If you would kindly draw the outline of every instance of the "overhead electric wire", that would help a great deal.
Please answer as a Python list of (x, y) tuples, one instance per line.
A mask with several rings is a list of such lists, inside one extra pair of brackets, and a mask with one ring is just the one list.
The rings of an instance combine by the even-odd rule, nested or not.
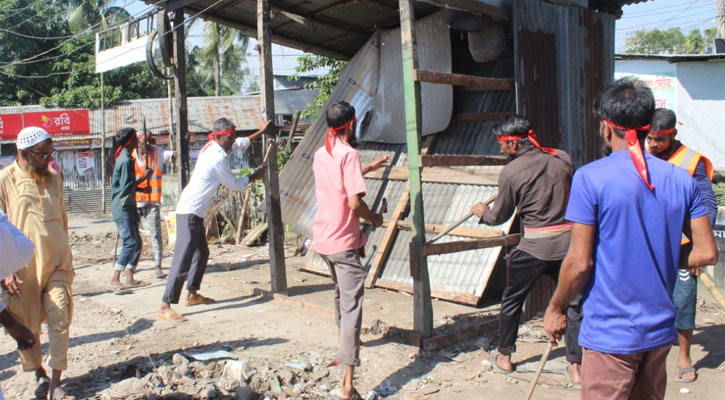
[[(623, 13), (623, 16), (627, 17), (631, 17), (643, 15), (647, 16), (664, 14), (673, 12), (677, 12), (679, 10), (663, 11), (662, 10), (681, 7), (686, 6), (691, 6), (700, 1), (701, 0), (694, 0), (689, 3), (685, 4), (681, 3), (667, 6), (662, 6), (658, 7), (656, 12), (652, 12), (642, 11), (630, 13)], [(715, 4), (713, 0), (712, 3), (708, 4), (701, 5), (693, 8), (698, 8)]]
[[(664, 25), (671, 21), (677, 17), (673, 17), (665, 20), (655, 21), (628, 27), (616, 29), (617, 32), (622, 32), (642, 30), (643, 27), (662, 25)], [(686, 16), (687, 18), (712, 13), (717, 11), (712, 10), (708, 10), (708, 11), (691, 14)], [(716, 15), (710, 18), (717, 18), (718, 16)], [(683, 24), (680, 20), (678, 23), (679, 25)], [(670, 27), (677, 27), (675, 26), (667, 26)], [(688, 23), (690, 21), (684, 22), (684, 23)]]
[[(94, 66), (87, 66), (70, 71), (66, 71), (52, 72), (42, 76), (34, 75), (32, 76), (18, 75), (5, 72), (0, 69), (0, 74), (16, 78), (31, 79), (44, 79), (53, 76), (65, 75), (69, 75), (75, 72), (83, 71), (89, 69)], [(218, 0), (213, 3), (184, 21), (185, 25), (191, 21), (192, 21), (209, 9), (214, 7), (218, 4), (226, 0)], [(130, 49), (116, 56), (119, 57), (125, 54), (134, 50)], [(172, 33), (173, 29), (159, 36), (160, 37)], [(159, 0), (154, 6), (159, 3), (165, 0)]]
[(1, 28), (0, 27), (0, 32), (3, 32), (14, 35), (30, 39), (41, 40), (57, 40), (71, 38), (73, 37), (73, 35), (59, 36), (46, 36), (48, 37), (33, 36), (20, 33), (9, 29)]

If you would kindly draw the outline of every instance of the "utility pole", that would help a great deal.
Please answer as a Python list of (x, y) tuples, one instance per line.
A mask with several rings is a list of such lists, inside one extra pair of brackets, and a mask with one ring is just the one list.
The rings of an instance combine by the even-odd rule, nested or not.
[(106, 162), (105, 151), (106, 135), (105, 112), (104, 80), (104, 73), (100, 73), (101, 99), (101, 115), (102, 119), (101, 132), (100, 161), (101, 185), (101, 202), (102, 200), (101, 210), (102, 214), (106, 214)]
[(186, 86), (185, 34), (184, 15), (184, 8), (175, 9), (173, 20), (174, 52), (176, 71), (174, 81), (175, 79), (176, 115), (176, 144), (179, 180), (179, 195), (188, 182), (190, 165), (189, 160), (188, 125), (187, 93)]
[(717, 20), (718, 38), (725, 41), (725, 0), (719, 0), (717, 4)]

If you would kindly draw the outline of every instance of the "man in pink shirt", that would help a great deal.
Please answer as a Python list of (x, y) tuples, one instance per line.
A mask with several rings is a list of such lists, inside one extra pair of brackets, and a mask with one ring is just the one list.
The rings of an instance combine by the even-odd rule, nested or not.
[(375, 226), (381, 226), (383, 222), (382, 214), (374, 214), (362, 199), (366, 192), (363, 176), (366, 172), (383, 167), (391, 160), (388, 156), (382, 156), (362, 168), (356, 146), (356, 124), (355, 109), (346, 102), (338, 102), (328, 108), (326, 116), (328, 127), (325, 146), (315, 152), (313, 164), (317, 205), (317, 212), (313, 227), (313, 246), (329, 267), (335, 286), (335, 303), (336, 321), (339, 328), (340, 340), (339, 360), (342, 365), (342, 374), (339, 396), (340, 400), (354, 400), (361, 399), (352, 382), (355, 365), (359, 352), (364, 284), (367, 273), (360, 261), (364, 254), (366, 239), (361, 230), (359, 218), (367, 219)]

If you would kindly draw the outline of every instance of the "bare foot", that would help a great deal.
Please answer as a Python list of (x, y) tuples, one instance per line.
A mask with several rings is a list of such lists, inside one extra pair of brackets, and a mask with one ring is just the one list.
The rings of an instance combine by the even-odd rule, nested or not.
[(567, 368), (567, 370), (571, 383), (576, 384), (580, 384), (582, 380), (581, 375), (581, 368), (580, 364), (575, 363), (571, 363)]
[(513, 369), (513, 364), (511, 363), (511, 359), (510, 355), (497, 354), (496, 358), (496, 362), (499, 368), (505, 371), (512, 371)]

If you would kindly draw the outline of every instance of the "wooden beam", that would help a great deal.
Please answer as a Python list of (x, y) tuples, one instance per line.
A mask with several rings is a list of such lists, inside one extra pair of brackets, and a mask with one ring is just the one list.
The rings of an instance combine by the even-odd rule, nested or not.
[[(448, 235), (472, 238), (480, 238), (478, 239), (499, 237), (504, 235), (504, 232), (500, 230), (483, 229), (464, 227), (457, 227), (448, 233)], [(426, 224), (425, 229), (426, 233), (435, 234), (442, 232), (449, 227), (447, 225), (435, 224)], [(412, 225), (410, 221), (397, 221), (396, 224), (398, 229), (408, 231), (412, 230)], [(392, 221), (385, 221), (384, 225), (388, 225)]]
[(411, 247), (416, 254), (411, 254), (411, 268), (414, 261), (418, 272), (414, 282), (414, 330), (426, 338), (432, 336), (433, 326), (433, 314), (431, 298), (431, 291), (426, 256), (423, 251), (425, 244), (423, 196), (419, 155), (420, 151), (419, 142), (422, 135), (422, 115), (421, 84), (416, 78), (416, 71), (418, 67), (418, 52), (414, 26), (415, 22), (414, 8), (412, 0), (399, 0), (402, 59), (402, 80), (404, 92), (406, 131), (409, 171), (409, 181), (411, 204), (410, 219), (413, 223)]
[(257, 22), (258, 32), (257, 36), (260, 52), (260, 93), (265, 119), (273, 121), (264, 134), (267, 164), (265, 174), (265, 193), (268, 229), (271, 284), (271, 290), (276, 293), (283, 293), (287, 291), (287, 285), (284, 246), (284, 225), (282, 221), (276, 150), (277, 148), (274, 138), (275, 127), (274, 123), (275, 115), (274, 92), (270, 14), (270, 0), (257, 0)]
[(415, 79), (419, 82), (425, 82), (437, 84), (445, 84), (459, 86), (469, 87), (487, 90), (496, 91), (514, 90), (515, 87), (514, 80), (509, 79), (482, 77), (469, 75), (450, 73), (436, 72), (418, 69), (415, 69)]
[[(431, 183), (445, 183), (456, 184), (479, 185), (497, 185), (500, 171), (494, 170), (468, 170), (445, 167), (428, 167), (423, 169), (422, 176), (422, 182)], [(389, 167), (384, 170), (379, 170), (366, 173), (364, 178), (377, 179), (385, 179), (406, 181), (409, 175), (409, 168), (402, 166)]]
[(469, 12), (475, 14), (487, 16), (500, 21), (509, 21), (511, 18), (510, 14), (506, 9), (487, 4), (483, 1), (477, 0), (422, 0), (425, 2), (436, 5), (443, 8), (447, 8)]
[[(377, 279), (380, 274), (389, 254), (392, 249), (398, 228), (396, 224), (388, 224), (370, 269), (368, 276), (365, 283), (366, 287), (370, 288), (374, 286)], [(396, 222), (404, 218), (409, 209), (410, 191), (410, 186), (408, 182), (405, 189), (401, 195), (394, 211), (391, 217), (392, 221)], [(431, 135), (426, 138), (427, 139), (421, 152), (422, 155), (427, 155), (430, 150), (435, 139), (435, 135)], [(406, 172), (406, 180), (407, 178), (407, 170)]]
[(177, 159), (179, 175), (179, 196), (184, 188), (188, 183), (190, 167), (189, 158), (189, 147), (187, 138), (188, 132), (187, 84), (186, 80), (185, 39), (184, 9), (180, 8), (174, 13), (173, 24), (174, 46), (174, 56), (176, 68), (174, 78), (176, 103), (176, 131), (175, 129), (176, 139)]
[[(478, 304), (479, 298), (475, 295), (436, 289), (432, 289), (431, 292), (432, 297), (453, 302), (460, 304), (470, 305), (474, 306)], [(408, 293), (412, 293), (415, 291), (412, 284), (388, 280), (383, 278), (379, 278), (376, 284), (376, 286), (387, 289)]]
[(508, 164), (509, 159), (504, 156), (477, 155), (421, 155), (421, 166), (426, 167), (451, 167), (474, 166), (500, 166)]
[(285, 16), (291, 20), (288, 21), (273, 28), (276, 30), (284, 27), (291, 23), (299, 23), (295, 20), (304, 19), (307, 24), (325, 26), (343, 31), (347, 33), (352, 33), (363, 36), (367, 38), (375, 31), (372, 29), (362, 28), (347, 24), (340, 23), (333, 19), (306, 13), (297, 12), (291, 9), (279, 5), (275, 3), (271, 3), (272, 8), (277, 12), (289, 14)]
[(502, 246), (509, 246), (517, 244), (520, 240), (521, 236), (520, 234), (512, 234), (494, 238), (488, 238), (473, 240), (468, 240), (440, 243), (429, 244), (424, 247), (424, 254), (429, 255), (435, 255), (446, 254), (478, 249)]
[(489, 121), (496, 121), (501, 120), (509, 116), (514, 115), (514, 112), (490, 112), (486, 113), (459, 113), (452, 116), (451, 120), (457, 122), (466, 122)]

